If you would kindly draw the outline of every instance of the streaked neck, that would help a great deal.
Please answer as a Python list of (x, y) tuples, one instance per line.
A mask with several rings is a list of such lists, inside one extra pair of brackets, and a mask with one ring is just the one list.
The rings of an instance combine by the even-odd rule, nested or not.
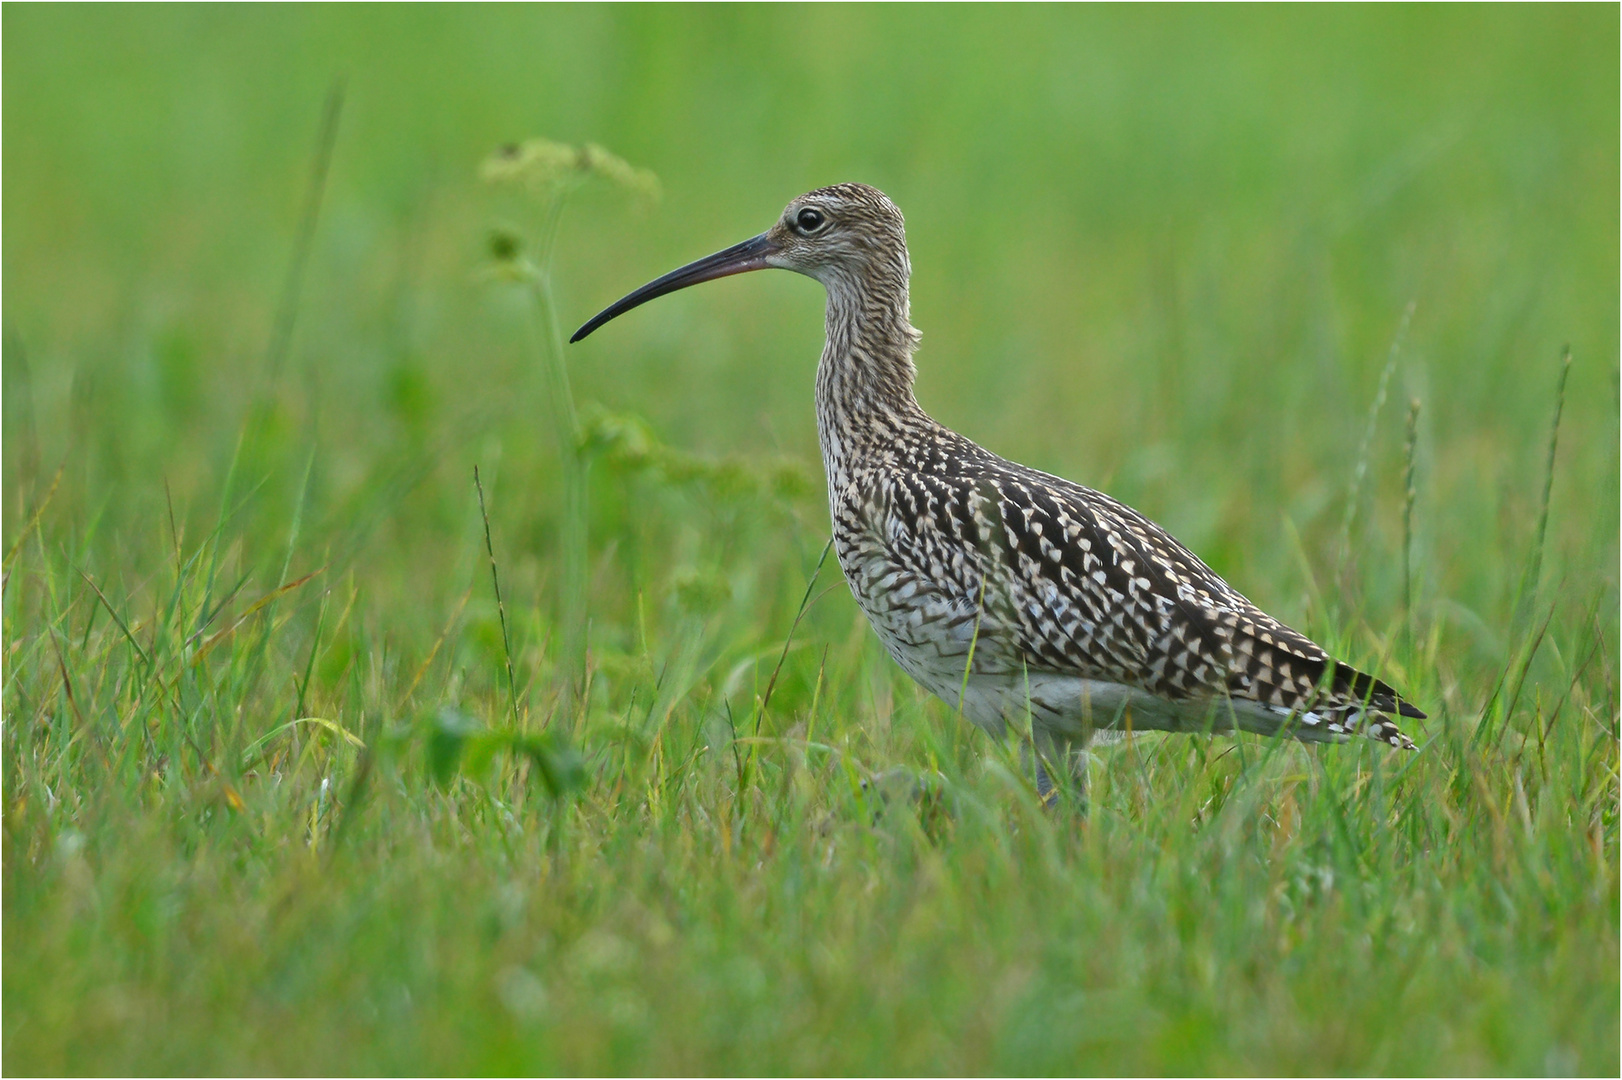
[(826, 341), (817, 373), (816, 398), (820, 442), (830, 484), (839, 484), (864, 457), (882, 455), (910, 428), (930, 422), (914, 398), (913, 387), (916, 371), (912, 358), (920, 335), (910, 324), (904, 251), (899, 264), (864, 280), (831, 274), (827, 279)]

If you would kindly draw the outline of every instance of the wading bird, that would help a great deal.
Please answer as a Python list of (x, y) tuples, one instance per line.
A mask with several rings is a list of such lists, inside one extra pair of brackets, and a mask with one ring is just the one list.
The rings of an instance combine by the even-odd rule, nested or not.
[(909, 324), (909, 261), (902, 213), (881, 191), (854, 182), (820, 189), (794, 199), (769, 231), (651, 281), (602, 311), (573, 334), (572, 343), (648, 300), (697, 283), (757, 269), (782, 268), (815, 278), (826, 288), (826, 341), (816, 376), (817, 419), (838, 561), (854, 596), (892, 657), (916, 681), (993, 735), (1028, 723), (1037, 758), (1037, 790), (1047, 797), (1056, 763), (1085, 782), (1085, 747), (1098, 736), (1130, 729), (1194, 733), (1239, 730), (1311, 741), (1341, 741), (1358, 734), (1401, 748), (1415, 748), (1392, 718), (1425, 716), (1384, 682), (1336, 661), (1312, 641), (1264, 613), (1155, 523), (1105, 494), (1001, 458), (931, 419), (913, 397), (918, 332)]

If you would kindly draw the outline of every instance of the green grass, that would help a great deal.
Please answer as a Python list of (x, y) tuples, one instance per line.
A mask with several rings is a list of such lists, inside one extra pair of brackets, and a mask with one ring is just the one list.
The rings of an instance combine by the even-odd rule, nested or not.
[[(1618, 16), (1615, 8), (1058, 9), (1042, 8), (7, 8), (4, 12), (4, 1047), (7, 1073), (374, 1072), (1572, 1073), (1618, 1072)], [(549, 360), (548, 289), (565, 330), (657, 273), (760, 231), (795, 193), (844, 178), (882, 186), (909, 215), (922, 401), (937, 417), (1009, 456), (1105, 489), (1158, 519), (1263, 607), (1403, 688), (1429, 712), (1419, 754), (1227, 739), (1133, 738), (1098, 755), (1089, 810), (1039, 808), (1014, 747), (995, 744), (916, 690), (882, 652), (830, 563), (807, 592), (828, 531), (810, 399), (822, 298), (803, 278), (758, 274), (667, 297)], [(573, 193), (549, 254), (543, 205), (478, 178), (495, 147), (534, 136), (604, 145), (661, 178), (658, 204), (596, 181)], [(518, 236), (546, 277), (519, 283), (489, 255), (492, 229)], [(322, 106), (339, 74), (344, 94), (321, 182)], [(572, 385), (583, 450), (562, 450), (560, 385)]]

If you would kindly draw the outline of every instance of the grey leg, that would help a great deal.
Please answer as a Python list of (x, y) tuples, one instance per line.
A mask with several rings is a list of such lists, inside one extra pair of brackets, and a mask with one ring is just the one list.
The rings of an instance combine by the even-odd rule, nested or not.
[(1060, 792), (1049, 770), (1061, 776), (1084, 808), (1087, 800), (1087, 773), (1088, 757), (1085, 747), (1081, 743), (1038, 733), (1035, 746), (1035, 777), (1038, 796), (1050, 809), (1059, 804)]

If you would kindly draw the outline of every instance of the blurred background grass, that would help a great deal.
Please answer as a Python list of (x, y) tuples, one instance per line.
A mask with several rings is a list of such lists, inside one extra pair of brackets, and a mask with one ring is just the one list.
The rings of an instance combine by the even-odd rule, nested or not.
[[(1417, 304), (1374, 474), (1388, 496), (1397, 481), (1402, 402), (1420, 396), (1426, 464), (1421, 540), (1438, 592), (1486, 614), (1507, 580), (1491, 568), (1524, 548), (1560, 345), (1571, 343), (1576, 363), (1555, 520), (1582, 506), (1589, 527), (1557, 530), (1558, 553), (1593, 569), (1613, 562), (1615, 463), (1616, 139), (1606, 24), (1593, 12), (1071, 12), (971, 9), (947, 15), (902, 9), (233, 11), (16, 12), (6, 80), (8, 333), (28, 364), (8, 363), (8, 491), (21, 493), (19, 466), (73, 459), (88, 487), (132, 480), (106, 508), (108, 529), (144, 528), (167, 478), (181, 508), (220, 476), (259, 377), (328, 82), (345, 73), (350, 91), (299, 320), (298, 345), (280, 394), (302, 445), (319, 444), (315, 490), (336, 501), (369, 483), (375, 463), (435, 441), (458, 499), (474, 448), (451, 418), (491, 412), (505, 453), (530, 456), (542, 385), (509, 313), (475, 275), (493, 209), (474, 167), (497, 144), (532, 134), (604, 145), (661, 175), (668, 197), (654, 211), (629, 212), (618, 193), (588, 190), (567, 215), (558, 253), (562, 317), (571, 324), (662, 269), (757, 231), (793, 193), (854, 177), (885, 188), (910, 216), (925, 407), (1012, 457), (1094, 483), (1143, 508), (1276, 608), (1300, 590), (1277, 515), (1309, 529), (1342, 494), (1379, 370), (1406, 304)], [(821, 328), (815, 285), (780, 275), (727, 284), (670, 300), (571, 356), (579, 397), (645, 413), (671, 443), (714, 452), (767, 447), (816, 461), (809, 389)], [(1386, 552), (1398, 499), (1377, 499)]]
[[(1598, 738), (1602, 800), (1614, 800), (1618, 531), (1618, 18), (1615, 8), (239, 7), (6, 7), (4, 17), (4, 534), (20, 548), (6, 587), (6, 1051), (27, 1069), (475, 1068), (792, 1069), (1386, 1068), (1615, 1070), (1616, 934), (1615, 812), (1594, 835), (1601, 892), (1549, 938), (1520, 935), (1521, 963), (1585, 991), (1576, 1018), (1494, 1044), (1492, 1016), (1443, 997), (1466, 1030), (1422, 1051), (1352, 1025), (1337, 1042), (1302, 1009), (1243, 1039), (1182, 998), (1153, 1007), (1163, 1039), (1094, 1059), (1045, 1028), (852, 1037), (848, 1057), (814, 1040), (841, 1012), (796, 983), (774, 1005), (804, 1011), (806, 1028), (737, 1058), (655, 1019), (639, 1041), (543, 1040), (481, 1058), (470, 1046), (493, 1031), (455, 1002), (458, 980), (523, 1002), (525, 976), (484, 954), (400, 973), (366, 949), (390, 1004), (360, 1020), (229, 984), (235, 903), (262, 914), (292, 951), (355, 936), (311, 927), (314, 899), (277, 907), (310, 881), (293, 851), (321, 834), (308, 808), (355, 768), (342, 746), (321, 744), (307, 769), (299, 731), (270, 791), (233, 774), (243, 746), (292, 716), (294, 697), (374, 740), (442, 701), (501, 721), (507, 684), (470, 468), (483, 470), (527, 719), (554, 708), (560, 475), (526, 298), (487, 275), (491, 227), (535, 228), (531, 210), (479, 183), (477, 164), (498, 145), (535, 135), (604, 145), (662, 179), (658, 204), (588, 185), (568, 205), (554, 259), (565, 330), (653, 275), (760, 231), (797, 192), (851, 178), (881, 186), (908, 214), (923, 405), (1000, 453), (1106, 490), (1156, 518), (1262, 606), (1405, 686), (1442, 721), (1473, 727), (1547, 613), (1550, 626), (1507, 723), (1524, 737), (1569, 698), (1578, 762)], [(592, 472), (590, 609), (595, 684), (577, 733), (612, 812), (578, 809), (600, 872), (629, 844), (628, 895), (657, 888), (636, 875), (668, 858), (701, 878), (714, 824), (682, 799), (743, 801), (774, 823), (749, 842), (840, 808), (774, 777), (748, 802), (716, 724), (752, 713), (827, 531), (810, 396), (823, 307), (813, 282), (757, 274), (667, 298), (567, 352), (577, 399), (644, 419), (664, 444), (723, 460), (799, 462), (807, 483), (765, 495), (718, 494), (606, 462)], [(858, 741), (869, 764), (925, 764), (916, 739), (948, 741), (966, 769), (986, 751), (888, 667), (841, 587), (816, 603), (790, 655), (766, 731)], [(490, 883), (554, 873), (540, 848), (490, 835), (482, 796), (430, 794), (400, 779), (355, 833), (357, 852)], [(156, 634), (168, 599), (196, 588), (200, 624), (321, 566), (323, 578), (270, 611), (251, 655), (220, 648), (161, 725), (131, 688), (139, 667), (105, 608)], [(619, 801), (651, 765), (594, 728), (654, 699), (707, 756), (692, 789), (629, 813)], [(266, 362), (329, 86), (342, 75), (345, 99), (287, 362)], [(975, 972), (915, 973), (925, 1013), (1037, 992), (1018, 923), (999, 923)], [(76, 889), (110, 910), (192, 912), (192, 986), (119, 929), (75, 930)], [(61, 687), (72, 678), (119, 746), (141, 725), (184, 733), (95, 773)], [(1572, 350), (1538, 602), (1525, 599), (1562, 346)], [(255, 823), (204, 844), (186, 800), (223, 776), (245, 791)], [(1410, 398), (1419, 400), (1412, 618), (1402, 611), (1403, 424)], [(411, 882), (382, 901), (326, 890), (339, 913), (439, 909), (458, 927), (456, 885)], [(1340, 543), (1351, 477), (1382, 371), (1408, 305), (1414, 309), (1375, 428), (1347, 556)], [(736, 871), (703, 894), (734, 911), (738, 956), (759, 956), (748, 890), (801, 887)], [(216, 1043), (244, 994), (308, 1035), (296, 1050), (248, 1033)], [(852, 949), (804, 969), (815, 986), (864, 977), (831, 899), (805, 931)], [(706, 997), (679, 963), (658, 977), (703, 1001), (775, 1000), (746, 973)], [(574, 941), (593, 907), (562, 900), (517, 922)], [(1519, 757), (1496, 768), (1475, 810), (1496, 820), (1524, 787)], [(189, 860), (210, 889), (137, 900), (137, 865), (185, 880)], [(455, 814), (470, 799), (468, 830), (400, 837), (410, 815)], [(1548, 959), (1595, 934), (1605, 980)], [(112, 966), (132, 990), (110, 1005), (79, 974)], [(1157, 984), (1151, 971), (1114, 1008), (1127, 1029)], [(1561, 826), (1586, 843), (1592, 791), (1583, 786)], [(579, 975), (634, 983), (651, 953)], [(1161, 780), (1164, 795), (1211, 766), (1185, 763)], [(944, 950), (973, 904), (922, 940)], [(1439, 890), (1485, 888), (1468, 861)], [(427, 1024), (409, 1002), (437, 993), (445, 1014)], [(879, 886), (905, 892), (925, 852)], [(1238, 935), (1217, 965), (1256, 962)], [(206, 548), (207, 583), (175, 566)], [(949, 866), (989, 856), (965, 838)], [(1322, 969), (1283, 981), (1295, 1001)]]

